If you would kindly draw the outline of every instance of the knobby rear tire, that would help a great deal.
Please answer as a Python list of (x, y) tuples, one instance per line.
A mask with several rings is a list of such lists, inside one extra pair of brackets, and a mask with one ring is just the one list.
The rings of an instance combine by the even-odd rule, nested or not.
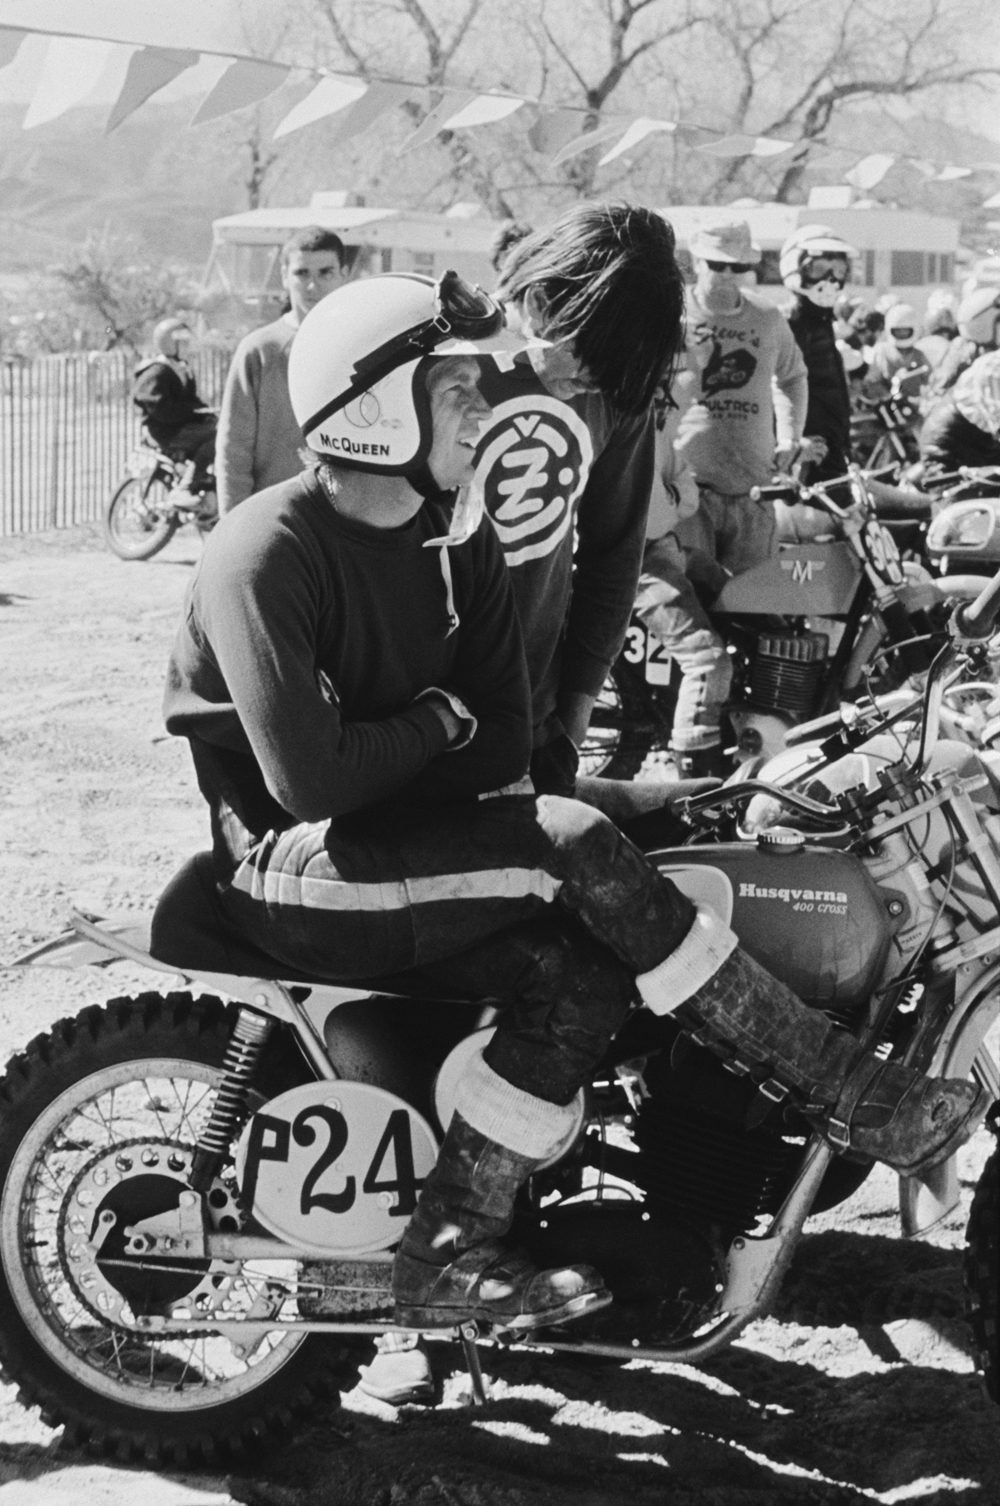
[[(356, 1360), (333, 1339), (311, 1333), (262, 1342), (250, 1357), (235, 1356), (218, 1337), (199, 1348), (196, 1342), (139, 1335), (100, 1317), (100, 1300), (88, 1300), (73, 1263), (89, 1233), (73, 1229), (97, 1215), (95, 1209), (81, 1219), (81, 1197), (70, 1192), (99, 1179), (92, 1169), (127, 1143), (134, 1123), (141, 1143), (164, 1146), (162, 1180), (171, 1146), (194, 1144), (192, 1101), (216, 1085), (236, 1013), (217, 1000), (148, 993), (95, 1006), (39, 1035), (10, 1062), (0, 1084), (0, 1361), (25, 1407), (38, 1406), (47, 1425), (65, 1428), (64, 1441), (97, 1456), (181, 1466), (230, 1461), (286, 1439), (294, 1422), (320, 1408), (331, 1411), (339, 1405), (339, 1388), (356, 1380)], [(259, 1102), (308, 1078), (291, 1043), (282, 1037), (265, 1052), (255, 1090)], [(156, 1180), (157, 1173), (144, 1168), (133, 1184), (126, 1175), (116, 1189), (120, 1222), (128, 1222), (127, 1196)]]

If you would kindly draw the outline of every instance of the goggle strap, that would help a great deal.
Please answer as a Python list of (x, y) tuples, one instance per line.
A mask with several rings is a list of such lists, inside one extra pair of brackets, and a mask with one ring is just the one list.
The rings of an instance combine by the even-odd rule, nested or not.
[[(408, 361), (428, 355), (440, 344), (452, 337), (482, 338), (497, 333), (503, 322), (502, 309), (487, 295), (482, 296), (487, 307), (483, 314), (451, 322), (440, 308), (434, 316), (393, 337), (355, 363), (352, 381), (348, 387), (322, 407), (301, 427), (304, 434), (309, 433)], [(438, 281), (435, 291), (439, 304), (447, 297), (449, 287), (462, 281), (458, 274), (447, 270)]]

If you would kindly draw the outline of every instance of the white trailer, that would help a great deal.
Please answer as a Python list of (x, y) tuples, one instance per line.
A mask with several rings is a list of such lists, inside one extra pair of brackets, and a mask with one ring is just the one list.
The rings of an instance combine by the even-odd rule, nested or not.
[(827, 225), (857, 250), (850, 289), (873, 302), (886, 293), (913, 305), (922, 316), (929, 293), (936, 287), (958, 288), (959, 221), (915, 211), (894, 209), (869, 202), (850, 202), (849, 189), (814, 190), (807, 205), (739, 203), (723, 206), (677, 205), (659, 210), (673, 224), (680, 246), (686, 249), (696, 229), (726, 219), (743, 219), (749, 224), (752, 240), (763, 252), (756, 279), (761, 292), (784, 304), (789, 296), (781, 285), (778, 262), (781, 245), (797, 226), (814, 223)]
[(494, 278), (489, 253), (498, 225), (474, 205), (458, 205), (445, 214), (360, 204), (343, 192), (316, 192), (307, 206), (262, 208), (219, 218), (213, 222), (213, 243), (202, 286), (203, 295), (225, 295), (241, 313), (260, 319), (272, 318), (283, 297), (280, 279), (280, 249), (294, 231), (313, 224), (333, 231), (343, 240), (354, 275), (362, 276), (389, 271), (410, 271), (436, 276), (450, 267), (489, 287)]

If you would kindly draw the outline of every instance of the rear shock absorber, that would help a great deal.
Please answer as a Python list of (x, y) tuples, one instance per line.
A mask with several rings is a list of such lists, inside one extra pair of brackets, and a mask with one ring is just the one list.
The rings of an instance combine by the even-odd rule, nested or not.
[(262, 1050), (276, 1023), (268, 1017), (247, 1009), (240, 1009), (223, 1061), (223, 1077), (216, 1094), (208, 1123), (199, 1138), (192, 1161), (191, 1185), (196, 1191), (204, 1193), (208, 1190), (229, 1150), (234, 1133), (245, 1111), (247, 1092)]

